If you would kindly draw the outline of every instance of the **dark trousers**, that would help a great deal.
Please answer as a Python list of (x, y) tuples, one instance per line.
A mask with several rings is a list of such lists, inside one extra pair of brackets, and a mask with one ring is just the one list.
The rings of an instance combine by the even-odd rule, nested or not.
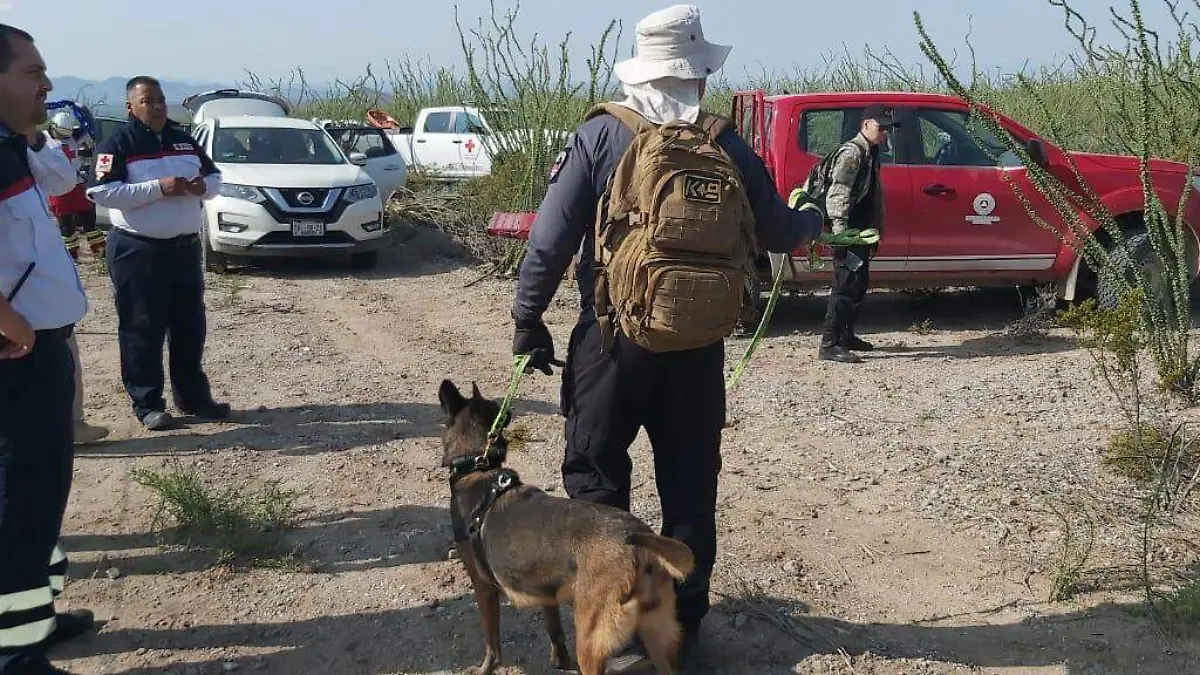
[(696, 350), (658, 354), (643, 349), (618, 335), (610, 352), (602, 353), (599, 326), (593, 321), (578, 324), (572, 333), (563, 378), (562, 406), (565, 417), (566, 452), (562, 467), (564, 486), (570, 497), (630, 510), (632, 464), (628, 451), (640, 428), (645, 428), (653, 449), (656, 480), (662, 507), (662, 534), (686, 542), (696, 558), (696, 571), (678, 587), (677, 615), (683, 624), (697, 624), (709, 610), (709, 582), (716, 555), (716, 506), (722, 430), (725, 422), (724, 342)]
[(175, 404), (182, 409), (192, 409), (211, 402), (210, 384), (201, 366), (206, 332), (201, 243), (195, 234), (167, 240), (150, 240), (113, 228), (110, 232), (106, 258), (116, 302), (122, 379), (138, 419), (153, 411), (165, 411), (163, 359), (164, 340), (169, 336), (169, 369)]
[(33, 350), (23, 358), (0, 361), (0, 674), (26, 660), (41, 662), (46, 658), (38, 645), (54, 628), (54, 597), (61, 590), (66, 561), (56, 547), (71, 486), (74, 454), (72, 413), (75, 363), (67, 344), (70, 328), (53, 331), (38, 331)]
[[(871, 247), (861, 246), (833, 247), (834, 275), (833, 286), (828, 300), (822, 335), (821, 347), (830, 347), (840, 344), (845, 345), (844, 340), (854, 334), (854, 329), (859, 309), (869, 287), (869, 258), (873, 252)], [(862, 261), (862, 265), (856, 270), (849, 269), (846, 261), (848, 252), (852, 253)]]
[(62, 237), (69, 239), (75, 236), (78, 231), (82, 231), (86, 235), (98, 231), (95, 209), (89, 209), (84, 211), (57, 216), (57, 220)]

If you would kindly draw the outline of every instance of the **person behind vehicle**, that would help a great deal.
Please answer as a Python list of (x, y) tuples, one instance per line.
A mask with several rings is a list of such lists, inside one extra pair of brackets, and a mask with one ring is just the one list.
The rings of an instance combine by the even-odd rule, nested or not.
[[(863, 111), (859, 133), (840, 146), (829, 164), (828, 189), (823, 203), (833, 232), (837, 234), (849, 229), (863, 230), (873, 228), (883, 234), (884, 206), (883, 192), (880, 182), (880, 145), (888, 141), (890, 132), (896, 123), (891, 111), (881, 105), (871, 105)], [(856, 335), (855, 326), (860, 308), (869, 286), (869, 264), (877, 249), (877, 244), (833, 247), (834, 281), (827, 305), (818, 355), (818, 359), (846, 363), (859, 363), (862, 359), (852, 351), (871, 351), (874, 346)]]
[(62, 590), (68, 560), (57, 544), (70, 491), (74, 453), (71, 420), (74, 391), (74, 364), (67, 340), (89, 307), (77, 269), (65, 249), (46, 205), (46, 195), (67, 193), (74, 183), (66, 156), (46, 146), (47, 137), (35, 128), (46, 120), (46, 96), (52, 89), (43, 60), (28, 32), (0, 23), (0, 231), (6, 243), (0, 247), (0, 393), (0, 545), (0, 675), (50, 675), (66, 673), (50, 664), (45, 652), (48, 646), (80, 635), (94, 627), (94, 616), (85, 610), (56, 614), (55, 599)]
[[(91, 222), (94, 228), (94, 207), (84, 194), (84, 187), (80, 180), (80, 165), (77, 159), (81, 154), (73, 151), (63, 142), (64, 130), (69, 129), (69, 122), (59, 117), (64, 114), (74, 120), (68, 113), (60, 113), (52, 119), (48, 129), (48, 138), (45, 142), (48, 149), (62, 151), (66, 162), (43, 163), (36, 155), (31, 161), (43, 165), (43, 174), (51, 172), (55, 174), (54, 182), (71, 188), (64, 194), (46, 193), (48, 207), (54, 214), (56, 202), (59, 210), (58, 216), (60, 231), (63, 225), (64, 198), (74, 194), (82, 197), (85, 203), (93, 209)], [(73, 407), (74, 443), (80, 445), (94, 443), (108, 436), (109, 432), (105, 427), (88, 424), (85, 420), (83, 404), (84, 393), (82, 364), (76, 336), (73, 331), (66, 341), (74, 362), (75, 382)], [(72, 258), (77, 258), (77, 250), (73, 251), (68, 248)]]
[(214, 163), (183, 128), (168, 118), (166, 100), (158, 80), (139, 75), (126, 83), (128, 122), (103, 141), (96, 154), (93, 185), (87, 193), (94, 202), (110, 209), (112, 224), (109, 234), (106, 257), (116, 303), (122, 378), (138, 420), (150, 431), (172, 427), (173, 417), (165, 411), (162, 355), (165, 339), (170, 336), (170, 375), (174, 403), (181, 412), (208, 421), (228, 418), (231, 406), (214, 401), (202, 364), (206, 328), (200, 231), (203, 226), (201, 202), (217, 196), (222, 178)]
[[(696, 555), (696, 570), (679, 588), (677, 613), (684, 630), (683, 655), (692, 654), (702, 619), (709, 610), (709, 585), (716, 554), (715, 514), (722, 428), (725, 424), (724, 341), (737, 318), (743, 282), (733, 267), (752, 264), (756, 243), (769, 251), (787, 252), (823, 234), (820, 210), (793, 211), (780, 199), (760, 158), (724, 120), (700, 111), (707, 77), (721, 68), (731, 48), (705, 41), (698, 8), (680, 4), (652, 13), (637, 24), (637, 56), (614, 66), (616, 76), (623, 82), (626, 100), (589, 115), (551, 168), (548, 190), (533, 224), (512, 308), (515, 329), (513, 353), (530, 355), (529, 367), (552, 375), (552, 365), (563, 366), (562, 413), (566, 417), (563, 480), (568, 496), (629, 510), (632, 466), (628, 450), (640, 427), (646, 428), (652, 446), (663, 515), (662, 534), (684, 541)], [(604, 236), (598, 248), (593, 230), (598, 204), (612, 217), (610, 233), (625, 232), (641, 243), (650, 235), (633, 225), (663, 218), (656, 241), (665, 246), (704, 248), (719, 261), (711, 267), (695, 262), (665, 272), (650, 313), (658, 323), (643, 333), (630, 329), (632, 319), (612, 297), (635, 298), (638, 290), (594, 263), (596, 249), (617, 251), (619, 235)], [(565, 364), (555, 358), (553, 339), (542, 318), (573, 256), (578, 252), (576, 277), (580, 293), (580, 315), (569, 339)], [(715, 148), (707, 135), (691, 138), (691, 132), (675, 128), (679, 145), (694, 143), (711, 158), (673, 154), (662, 169), (624, 153), (636, 139), (631, 126), (649, 129), (636, 143), (650, 149), (672, 134), (657, 134), (657, 127), (680, 119), (715, 133)], [(684, 170), (681, 178), (672, 180), (661, 209), (656, 211), (636, 198), (638, 179), (647, 185), (676, 167)], [(622, 659), (644, 655), (644, 648), (635, 644)], [(623, 207), (607, 200), (611, 177), (615, 199), (627, 201)], [(623, 246), (620, 255), (639, 255), (635, 246)]]
[(105, 237), (97, 225), (95, 204), (89, 200), (86, 194), (86, 178), (82, 169), (84, 156), (91, 156), (90, 139), (74, 115), (70, 111), (63, 110), (53, 115), (48, 128), (51, 139), (50, 144), (64, 153), (70, 162), (77, 177), (77, 184), (68, 194), (48, 197), (50, 210), (58, 221), (64, 243), (73, 259), (79, 258), (79, 244), (77, 235), (81, 233), (93, 257), (97, 259), (103, 256)]
[[(63, 181), (73, 181), (73, 187), (64, 195), (47, 194), (48, 207), (57, 220), (64, 243), (73, 259), (78, 260), (79, 247), (75, 233), (81, 229), (94, 258), (103, 255), (104, 234), (96, 225), (95, 205), (86, 197), (82, 159), (92, 153), (85, 143), (87, 134), (73, 114), (62, 110), (52, 117), (48, 126), (48, 147), (62, 151), (69, 162), (70, 173), (63, 176)], [(75, 391), (73, 407), (74, 433), (74, 444), (84, 445), (96, 442), (108, 436), (109, 430), (102, 426), (91, 425), (85, 421), (83, 402), (84, 394), (82, 365), (76, 336), (72, 333), (68, 340), (75, 367)]]

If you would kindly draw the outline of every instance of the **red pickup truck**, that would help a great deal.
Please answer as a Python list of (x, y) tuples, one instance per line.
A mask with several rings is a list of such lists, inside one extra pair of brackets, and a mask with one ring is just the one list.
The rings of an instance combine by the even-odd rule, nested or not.
[[(873, 287), (1027, 286), (1054, 282), (1059, 298), (1072, 300), (1097, 291), (1097, 279), (1070, 247), (1031, 218), (1002, 176), (1007, 173), (1047, 223), (1062, 223), (1051, 205), (1038, 194), (1020, 161), (971, 116), (968, 103), (956, 97), (932, 94), (885, 92), (819, 93), (769, 96), (758, 90), (735, 94), (732, 115), (736, 129), (764, 161), (780, 195), (785, 196), (804, 181), (813, 164), (859, 131), (861, 110), (874, 102), (893, 106), (899, 125), (881, 154), (881, 180), (885, 196), (885, 222), (871, 277)], [(1082, 175), (1131, 237), (1127, 244), (1144, 263), (1152, 254), (1144, 233), (1142, 192), (1137, 157), (1063, 151), (1007, 116), (997, 118), (1008, 133), (1027, 148), (1032, 158), (1069, 185), (1074, 183), (1067, 155), (1076, 162)], [(1185, 189), (1190, 192), (1183, 217), (1192, 231), (1189, 261), (1196, 279), (1200, 223), (1200, 184), (1186, 164), (1162, 160), (1151, 161), (1152, 182), (1162, 201), (1172, 213)], [(807, 250), (794, 251), (783, 275), (788, 287), (816, 289), (830, 284), (830, 269), (812, 270)], [(526, 238), (533, 214), (497, 214), (489, 225), (488, 234)], [(764, 282), (787, 259), (786, 255), (760, 255), (760, 272)], [(995, 162), (973, 137), (972, 132), (991, 147)], [(828, 261), (828, 250), (817, 252)]]

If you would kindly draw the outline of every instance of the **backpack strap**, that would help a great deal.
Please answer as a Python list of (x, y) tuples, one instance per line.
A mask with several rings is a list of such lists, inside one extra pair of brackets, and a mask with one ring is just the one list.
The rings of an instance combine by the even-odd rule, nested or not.
[(598, 104), (589, 111), (585, 117), (586, 120), (606, 113), (616, 118), (632, 131), (636, 135), (642, 132), (656, 129), (657, 127), (639, 113), (627, 107), (614, 102), (603, 102)]
[(697, 125), (704, 129), (713, 141), (727, 128), (730, 126), (730, 119), (721, 116), (701, 111), (697, 120)]

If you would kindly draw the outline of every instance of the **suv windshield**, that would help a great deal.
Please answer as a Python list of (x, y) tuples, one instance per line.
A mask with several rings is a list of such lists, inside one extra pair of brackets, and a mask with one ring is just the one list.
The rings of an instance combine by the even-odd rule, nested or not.
[(314, 129), (286, 128), (218, 128), (211, 148), (214, 162), (241, 164), (283, 164), (287, 165), (308, 164), (328, 165), (345, 164), (347, 160), (338, 147), (325, 132)]

